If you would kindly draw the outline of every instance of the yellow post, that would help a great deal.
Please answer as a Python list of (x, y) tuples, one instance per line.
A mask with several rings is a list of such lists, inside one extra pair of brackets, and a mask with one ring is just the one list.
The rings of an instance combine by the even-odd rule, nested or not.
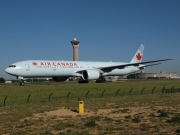
[(84, 114), (84, 102), (83, 101), (79, 101), (79, 112), (80, 114)]

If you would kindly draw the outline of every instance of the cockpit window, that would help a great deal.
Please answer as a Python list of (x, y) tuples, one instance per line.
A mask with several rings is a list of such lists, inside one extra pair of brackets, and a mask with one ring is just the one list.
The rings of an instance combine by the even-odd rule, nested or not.
[(8, 67), (16, 67), (16, 65), (11, 65)]

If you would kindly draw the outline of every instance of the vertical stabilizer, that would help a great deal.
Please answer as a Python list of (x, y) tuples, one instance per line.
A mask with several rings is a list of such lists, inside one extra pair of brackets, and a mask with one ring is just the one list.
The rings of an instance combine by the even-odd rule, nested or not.
[(141, 62), (143, 57), (144, 45), (142, 43), (139, 48), (132, 59), (130, 63), (134, 63)]

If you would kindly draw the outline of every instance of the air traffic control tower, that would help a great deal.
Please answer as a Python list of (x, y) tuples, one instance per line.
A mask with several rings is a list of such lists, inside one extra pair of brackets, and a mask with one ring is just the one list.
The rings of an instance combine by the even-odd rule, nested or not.
[(74, 61), (78, 61), (78, 48), (80, 43), (81, 42), (75, 39), (77, 38), (74, 38), (71, 42), (71, 43), (73, 47), (73, 59)]

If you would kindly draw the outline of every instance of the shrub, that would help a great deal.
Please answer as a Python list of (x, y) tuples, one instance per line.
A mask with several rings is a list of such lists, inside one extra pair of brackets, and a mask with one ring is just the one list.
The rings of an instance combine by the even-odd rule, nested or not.
[(140, 126), (140, 130), (143, 131), (148, 131), (149, 129), (149, 125), (147, 124), (141, 124)]
[(126, 119), (130, 119), (131, 117), (131, 115), (129, 115), (125, 116)]
[(180, 129), (177, 129), (175, 132), (175, 134), (180, 135)]
[(153, 111), (151, 114), (150, 112), (150, 117), (155, 117), (155, 115)]
[(159, 117), (168, 117), (168, 113), (164, 110), (158, 110), (158, 113), (160, 113)]
[(180, 123), (180, 114), (175, 114), (171, 119), (169, 122), (178, 123)]
[(90, 127), (95, 127), (96, 125), (95, 121), (93, 120), (88, 121), (85, 125), (85, 126)]
[(136, 123), (137, 123), (141, 122), (140, 118), (137, 116), (136, 116), (131, 120)]

